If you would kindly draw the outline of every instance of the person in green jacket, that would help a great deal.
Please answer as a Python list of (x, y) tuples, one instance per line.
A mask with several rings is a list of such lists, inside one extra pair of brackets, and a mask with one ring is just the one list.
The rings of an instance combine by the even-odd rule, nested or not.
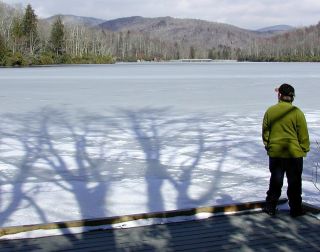
[(306, 120), (303, 112), (297, 107), (292, 105), (295, 95), (295, 89), (290, 85), (285, 83), (275, 90), (278, 92), (278, 103), (268, 108), (264, 115), (262, 129), (262, 134), (263, 142), (269, 158), (269, 169), (271, 174), (270, 178), (269, 189), (267, 192), (266, 205), (263, 210), (270, 215), (276, 215), (276, 207), (278, 200), (281, 195), (281, 191), (283, 184), (284, 174), (286, 174), (288, 185), (287, 195), (289, 202), (291, 216), (296, 217), (303, 214), (302, 203), (302, 180), (303, 160), (310, 148), (309, 135)]

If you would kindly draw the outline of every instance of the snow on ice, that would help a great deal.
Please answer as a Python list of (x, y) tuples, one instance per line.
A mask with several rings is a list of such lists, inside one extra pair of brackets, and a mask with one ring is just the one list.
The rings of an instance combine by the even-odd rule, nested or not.
[[(92, 218), (169, 210), (248, 201), (263, 200), (268, 186), (269, 175), (267, 158), (261, 142), (260, 129), (261, 118), (257, 115), (237, 116), (216, 115), (180, 117), (165, 110), (124, 111), (117, 117), (94, 117), (82, 115), (72, 121), (67, 112), (48, 109), (35, 114), (9, 116), (2, 118), (1, 141), (1, 226), (11, 226)], [(304, 201), (319, 205), (318, 197), (319, 193), (312, 184), (312, 173), (317, 154), (315, 145), (313, 140), (313, 149), (305, 163), (304, 182)], [(317, 114), (307, 114), (312, 140), (317, 139)]]
[[(20, 92), (18, 87), (13, 95), (18, 98), (5, 101), (10, 104), (8, 113), (1, 110), (0, 135), (0, 226), (3, 227), (114, 216), (244, 202), (251, 201), (264, 200), (269, 181), (268, 160), (261, 139), (261, 125), (263, 113), (273, 96), (255, 102), (260, 108), (244, 111), (255, 106), (245, 96), (240, 99), (237, 94), (241, 87), (232, 79), (226, 81), (230, 84), (223, 95), (231, 95), (234, 100), (233, 108), (242, 103), (241, 109), (219, 111), (220, 107), (212, 112), (209, 106), (218, 106), (224, 100), (211, 83), (217, 77), (212, 77), (201, 91), (194, 89), (194, 82), (196, 78), (191, 78), (190, 83), (178, 78), (177, 88), (168, 84), (166, 88), (169, 93), (155, 101), (149, 97), (145, 103), (140, 101), (144, 99), (142, 95), (135, 98), (136, 106), (118, 106), (125, 102), (125, 97), (118, 94), (133, 92), (116, 82), (121, 80), (113, 80), (123, 91), (114, 90), (108, 102), (92, 90), (86, 89), (88, 84), (79, 84), (71, 78), (69, 83), (55, 84), (51, 94), (41, 83), (47, 80), (31, 78), (30, 88), (34, 88), (34, 99), (23, 101), (22, 97), (28, 91)], [(306, 202), (320, 206), (319, 191), (315, 186), (315, 172), (319, 164), (319, 153), (316, 142), (320, 140), (320, 111), (311, 108), (316, 99), (310, 99), (311, 104), (305, 112), (308, 123), (311, 143), (311, 151), (305, 160), (303, 178), (303, 198)], [(179, 106), (190, 106), (184, 110), (158, 106), (164, 98), (168, 104), (175, 101), (177, 89), (184, 87), (190, 88), (199, 101), (199, 108), (193, 110), (189, 98), (179, 98)], [(262, 73), (266, 73), (265, 65), (252, 64), (252, 79), (247, 73), (251, 65), (238, 65), (244, 72), (242, 80), (252, 86), (258, 76), (257, 66)], [(269, 70), (272, 74), (264, 81), (268, 83), (278, 79), (284, 71), (280, 64)], [(98, 99), (95, 104), (84, 102), (88, 109), (75, 110), (75, 105), (65, 105), (70, 97), (70, 103), (81, 104), (81, 100), (85, 98)], [(80, 87), (77, 95), (66, 96), (61, 85), (70, 85), (70, 90)], [(40, 106), (34, 101), (38, 96), (50, 100), (48, 106)], [(147, 92), (153, 92), (157, 96), (161, 94), (165, 80), (160, 72), (160, 90), (157, 94), (150, 86)], [(255, 90), (273, 90), (263, 83)], [(11, 90), (10, 77), (0, 77), (9, 83), (5, 90)], [(293, 72), (291, 68), (296, 66), (300, 70), (300, 65), (291, 64), (288, 76)], [(250, 88), (247, 92), (252, 97), (257, 97)], [(227, 66), (207, 65), (213, 69)], [(297, 80), (305, 80), (304, 76), (296, 75)], [(135, 89), (140, 87), (140, 81), (138, 77)], [(210, 95), (205, 94), (208, 88), (212, 88)], [(286, 185), (281, 196), (286, 197)], [(111, 69), (119, 71), (116, 66), (110, 66)], [(219, 77), (216, 86), (224, 79)], [(189, 68), (193, 71), (201, 65)], [(108, 114), (102, 106), (108, 106)], [(310, 85), (315, 85), (313, 76)], [(279, 75), (273, 74), (279, 68)], [(95, 83), (100, 89), (102, 83)], [(154, 102), (154, 107), (146, 105)], [(216, 95), (213, 102), (211, 94)], [(236, 83), (231, 89), (230, 83)], [(200, 97), (205, 97), (206, 101), (202, 101)], [(54, 104), (54, 98), (60, 105)], [(201, 83), (207, 81), (203, 77)], [(143, 81), (150, 81), (151, 77)], [(301, 94), (305, 90), (300, 88)], [(25, 103), (27, 108), (23, 109)]]

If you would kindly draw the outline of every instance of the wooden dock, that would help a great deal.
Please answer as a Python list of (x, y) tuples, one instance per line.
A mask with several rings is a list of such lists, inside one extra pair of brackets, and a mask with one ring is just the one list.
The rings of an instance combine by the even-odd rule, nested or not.
[(275, 217), (271, 217), (261, 211), (255, 212), (240, 212), (235, 214), (215, 216), (204, 220), (189, 221), (124, 229), (99, 230), (78, 234), (71, 234), (32, 239), (12, 240), (0, 241), (0, 252), (19, 251), (109, 251), (297, 251), (301, 250), (306, 251), (320, 251), (320, 220), (315, 217), (310, 207), (310, 212), (303, 216), (295, 218), (290, 217), (289, 212), (279, 212)]

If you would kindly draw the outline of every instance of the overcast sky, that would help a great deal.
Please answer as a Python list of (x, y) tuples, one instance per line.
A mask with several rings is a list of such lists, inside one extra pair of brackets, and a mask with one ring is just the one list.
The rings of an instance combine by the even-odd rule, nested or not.
[(170, 16), (180, 18), (193, 18), (226, 23), (238, 26), (243, 28), (254, 29), (281, 24), (285, 24), (295, 26), (306, 26), (316, 24), (320, 21), (320, 0), (287, 0), (283, 1), (279, 0), (1, 0), (4, 2), (11, 4), (21, 3), (24, 7), (29, 2), (39, 17), (48, 17), (57, 14), (69, 14), (81, 16), (94, 17), (108, 20), (123, 17), (134, 16), (153, 17)]

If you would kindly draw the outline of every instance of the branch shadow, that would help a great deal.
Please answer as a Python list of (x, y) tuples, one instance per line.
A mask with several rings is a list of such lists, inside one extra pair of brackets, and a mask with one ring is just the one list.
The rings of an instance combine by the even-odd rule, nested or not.
[[(132, 195), (137, 192), (135, 198), (145, 198), (146, 211), (150, 212), (197, 207), (216, 203), (220, 204), (238, 202), (231, 191), (259, 179), (267, 179), (242, 173), (243, 164), (249, 165), (245, 169), (262, 166), (261, 159), (266, 155), (260, 142), (260, 128), (256, 129), (257, 123), (244, 120), (239, 122), (237, 118), (217, 114), (215, 118), (208, 119), (205, 115), (189, 116), (180, 116), (172, 113), (169, 108), (145, 108), (140, 110), (116, 109), (113, 116), (106, 116), (102, 114), (94, 114), (83, 111), (75, 118), (71, 118), (68, 112), (50, 108), (45, 109), (22, 115), (5, 115), (1, 124), (0, 139), (0, 146), (5, 152), (1, 154), (0, 162), (6, 166), (16, 168), (12, 175), (7, 167), (0, 175), (2, 189), (7, 190), (0, 193), (0, 225), (5, 225), (6, 221), (14, 217), (22, 207), (33, 209), (39, 222), (51, 222), (51, 213), (46, 206), (49, 201), (40, 202), (36, 200), (44, 188), (42, 183), (48, 183), (49, 187), (64, 193), (58, 195), (62, 197), (73, 198), (69, 203), (70, 212), (78, 210), (75, 215), (83, 219), (104, 217), (114, 213), (112, 203), (113, 197), (118, 197), (118, 203), (122, 201), (120, 207), (129, 204), (125, 202), (128, 198), (113, 194), (113, 184), (124, 179), (131, 180), (140, 186), (146, 185), (145, 190), (132, 188)], [(74, 245), (90, 236), (88, 232), (75, 236), (71, 232), (64, 238)], [(164, 226), (158, 236), (165, 237), (171, 242), (171, 230)], [(154, 239), (154, 234), (143, 231), (138, 235), (144, 239)], [(110, 250), (117, 250), (117, 237), (111, 236)], [(13, 197), (9, 200), (3, 195), (11, 191)], [(59, 199), (51, 199), (56, 201), (59, 210)], [(67, 226), (61, 225), (64, 229), (68, 230)], [(48, 188), (48, 194), (50, 199), (50, 188)], [(18, 148), (20, 152), (12, 152)], [(252, 136), (259, 135), (258, 139)]]
[[(23, 205), (22, 207), (26, 208), (30, 207), (35, 209), (40, 217), (41, 221), (46, 222), (47, 219), (39, 204), (34, 201), (28, 194), (37, 193), (37, 187), (31, 187), (26, 192), (23, 188), (25, 183), (28, 183), (33, 176), (32, 171), (33, 166), (40, 158), (39, 154), (41, 151), (41, 147), (37, 138), (39, 132), (34, 126), (33, 121), (29, 115), (21, 117), (11, 115), (3, 116), (0, 136), (1, 138), (2, 156), (0, 162), (5, 166), (10, 167), (0, 173), (1, 185), (6, 187), (13, 186), (12, 193), (12, 200), (4, 202), (4, 198), (0, 200), (2, 208), (0, 223), (0, 227), (4, 224), (6, 220), (10, 218), (13, 213)], [(9, 131), (6, 130), (9, 124), (10, 127), (12, 122), (18, 124), (18, 127)], [(7, 156), (3, 154), (9, 153), (17, 148), (21, 155), (15, 153)], [(2, 195), (8, 195), (6, 190), (0, 193)]]
[[(107, 149), (107, 144), (104, 139), (92, 138), (95, 133), (91, 126), (91, 122), (82, 120), (71, 121), (67, 112), (49, 108), (45, 108), (39, 111), (22, 115), (6, 115), (1, 134), (2, 149), (6, 149), (7, 155), (2, 154), (0, 161), (3, 165), (15, 167), (14, 173), (7, 169), (1, 174), (1, 187), (7, 189), (6, 194), (2, 193), (0, 197), (1, 198), (0, 225), (3, 226), (22, 211), (22, 214), (27, 214), (24, 209), (29, 209), (30, 221), (26, 216), (22, 218), (30, 224), (54, 222), (63, 220), (65, 215), (72, 219), (86, 219), (102, 217), (106, 216), (106, 199), (109, 187), (108, 181), (101, 179), (101, 171), (108, 167), (104, 156)], [(61, 225), (65, 233), (73, 234), (66, 225)], [(68, 239), (75, 241), (75, 236), (69, 234)], [(89, 152), (89, 148), (94, 149), (94, 154)], [(50, 190), (59, 190), (56, 194)], [(5, 198), (1, 197), (4, 195), (11, 195)], [(100, 134), (105, 133), (101, 130)]]
[[(210, 134), (214, 134), (215, 129), (210, 132), (204, 132), (201, 125), (203, 120), (199, 117), (179, 118), (172, 115), (169, 109), (157, 109), (148, 108), (141, 110), (119, 110), (128, 120), (135, 139), (143, 152), (144, 159), (146, 163), (146, 167), (145, 176), (147, 185), (148, 203), (149, 212), (169, 210), (170, 206), (164, 206), (165, 200), (163, 194), (170, 195), (169, 193), (164, 193), (162, 188), (167, 182), (170, 186), (165, 187), (175, 191), (172, 195), (176, 195), (175, 209), (180, 209), (190, 207), (195, 207), (207, 203), (209, 199), (213, 199), (219, 187), (224, 173), (222, 169), (228, 151), (228, 147), (221, 145), (218, 147), (206, 143), (205, 135)], [(202, 195), (197, 195), (195, 200), (189, 193), (190, 189), (193, 185), (193, 180), (199, 171), (200, 166), (205, 166), (202, 162), (203, 158), (209, 158), (210, 154), (217, 156), (219, 160), (214, 172), (208, 174), (210, 186), (206, 186), (205, 191)], [(225, 141), (223, 136), (221, 142)]]

